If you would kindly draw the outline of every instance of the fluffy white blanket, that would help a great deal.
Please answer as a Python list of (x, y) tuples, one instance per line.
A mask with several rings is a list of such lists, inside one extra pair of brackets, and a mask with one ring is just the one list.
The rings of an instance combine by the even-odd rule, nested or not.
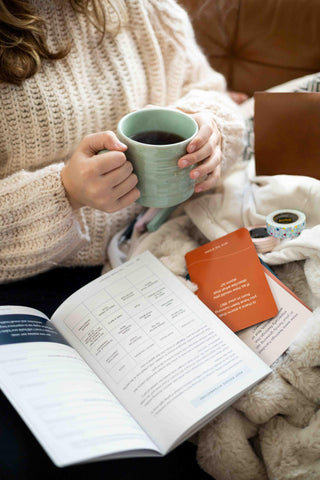
[(255, 177), (253, 158), (249, 162), (241, 161), (223, 182), (220, 192), (210, 195), (202, 196), (186, 205), (186, 213), (199, 230), (209, 239), (217, 238), (243, 226), (250, 226), (265, 223), (266, 216), (277, 209), (299, 210), (305, 212), (307, 227), (297, 238), (289, 240), (282, 240), (272, 252), (261, 255), (262, 260), (271, 265), (276, 265), (305, 260), (306, 279), (312, 296), (307, 303), (311, 303), (314, 309), (320, 302), (320, 181), (310, 177), (282, 175), (259, 177)]
[[(271, 252), (260, 256), (266, 263), (270, 264), (282, 281), (312, 308), (313, 312), (308, 322), (285, 353), (273, 366), (273, 373), (230, 407), (199, 432), (195, 439), (198, 445), (198, 461), (204, 470), (217, 480), (320, 480), (320, 243), (320, 181), (307, 177), (282, 175), (270, 177), (258, 177), (254, 176), (252, 105), (249, 100), (245, 113), (249, 125), (247, 143), (243, 161), (239, 162), (223, 181), (215, 193), (193, 199), (177, 209), (171, 219), (156, 232), (144, 235), (132, 243), (129, 257), (148, 249), (194, 290), (194, 285), (185, 281), (186, 269), (184, 254), (204, 243), (222, 236), (241, 227), (265, 223), (266, 216), (271, 212), (282, 208), (301, 210), (306, 214), (307, 227), (297, 239), (284, 240)], [(320, 91), (320, 73), (271, 89), (282, 91)]]
[(282, 176), (266, 177), (254, 177), (253, 160), (240, 162), (228, 175), (215, 193), (199, 197), (188, 202), (176, 211), (174, 217), (161, 226), (158, 231), (142, 236), (131, 251), (130, 257), (148, 249), (185, 282), (186, 269), (184, 255), (189, 250), (241, 227), (264, 223), (268, 213), (283, 208), (302, 210), (306, 214), (307, 227), (297, 239), (284, 240), (271, 252), (260, 256), (264, 261), (271, 265), (283, 282), (314, 310), (309, 321), (286, 352), (273, 366), (273, 373), (200, 431), (196, 438), (198, 446), (198, 462), (204, 470), (218, 480), (320, 480), (320, 474), (320, 292), (320, 181), (307, 177)]

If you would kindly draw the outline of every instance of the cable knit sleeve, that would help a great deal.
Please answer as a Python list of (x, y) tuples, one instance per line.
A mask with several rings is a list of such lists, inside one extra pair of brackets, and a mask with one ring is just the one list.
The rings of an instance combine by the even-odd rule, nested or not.
[[(171, 79), (171, 84), (180, 89), (178, 99), (174, 99), (172, 105), (188, 113), (194, 113), (204, 110), (210, 110), (222, 136), (222, 172), (226, 171), (239, 157), (243, 149), (243, 142), (244, 122), (239, 108), (226, 93), (226, 84), (225, 79), (222, 75), (211, 68), (205, 56), (196, 42), (193, 30), (187, 13), (173, 0), (148, 0), (147, 8), (157, 34), (164, 58), (169, 59), (175, 49), (176, 57), (170, 64), (167, 59), (167, 77)], [(181, 69), (178, 75), (177, 69)], [(168, 85), (169, 90), (172, 85)], [(180, 74), (183, 69), (183, 75)]]
[(0, 181), (0, 283), (27, 277), (46, 270), (59, 263), (88, 241), (88, 233), (86, 224), (80, 212), (76, 215), (73, 211), (68, 201), (60, 178), (60, 174), (63, 164), (54, 164), (34, 172), (22, 170)]
[(0, 284), (32, 276), (57, 266), (98, 265), (106, 262), (106, 247), (110, 238), (132, 220), (140, 212), (142, 207), (138, 204), (134, 204), (111, 215), (85, 206), (77, 211), (72, 209), (66, 196), (60, 175), (63, 164), (57, 163), (34, 172), (20, 171), (0, 181)]

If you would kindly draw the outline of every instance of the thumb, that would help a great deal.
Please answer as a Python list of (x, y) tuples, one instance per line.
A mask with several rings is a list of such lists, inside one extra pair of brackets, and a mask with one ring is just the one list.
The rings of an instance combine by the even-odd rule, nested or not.
[(96, 155), (100, 151), (105, 149), (110, 150), (125, 151), (127, 148), (127, 146), (121, 142), (119, 140), (114, 132), (109, 130), (109, 131), (100, 132), (88, 135), (83, 139), (80, 145), (81, 149), (83, 153), (89, 156)]

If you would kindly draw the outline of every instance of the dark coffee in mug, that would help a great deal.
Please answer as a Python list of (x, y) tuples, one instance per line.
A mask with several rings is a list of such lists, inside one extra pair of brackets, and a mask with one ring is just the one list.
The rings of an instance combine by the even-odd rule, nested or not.
[(131, 139), (141, 143), (153, 145), (166, 145), (178, 143), (183, 141), (186, 139), (181, 136), (177, 134), (169, 132), (156, 130), (146, 131), (140, 132), (132, 136)]
[(153, 107), (134, 111), (121, 118), (117, 127), (117, 138), (128, 147), (125, 153), (127, 160), (131, 162), (138, 181), (137, 187), (141, 193), (136, 202), (146, 207), (166, 208), (177, 205), (190, 197), (194, 191), (195, 180), (190, 177), (190, 172), (193, 166), (182, 168), (178, 166), (179, 159), (186, 154), (188, 144), (197, 135), (198, 126), (193, 117), (175, 109)]

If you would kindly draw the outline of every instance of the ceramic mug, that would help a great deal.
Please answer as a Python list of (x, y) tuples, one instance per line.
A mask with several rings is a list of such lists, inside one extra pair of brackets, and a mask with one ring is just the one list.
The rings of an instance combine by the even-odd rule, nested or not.
[(138, 178), (137, 187), (142, 194), (136, 202), (144, 206), (163, 208), (176, 205), (186, 200), (193, 194), (195, 181), (189, 175), (192, 167), (179, 168), (177, 164), (179, 158), (185, 154), (187, 146), (197, 133), (198, 125), (192, 117), (182, 112), (167, 108), (146, 108), (129, 113), (118, 122), (117, 135), (120, 141), (127, 145), (126, 157), (132, 163), (134, 171)]

